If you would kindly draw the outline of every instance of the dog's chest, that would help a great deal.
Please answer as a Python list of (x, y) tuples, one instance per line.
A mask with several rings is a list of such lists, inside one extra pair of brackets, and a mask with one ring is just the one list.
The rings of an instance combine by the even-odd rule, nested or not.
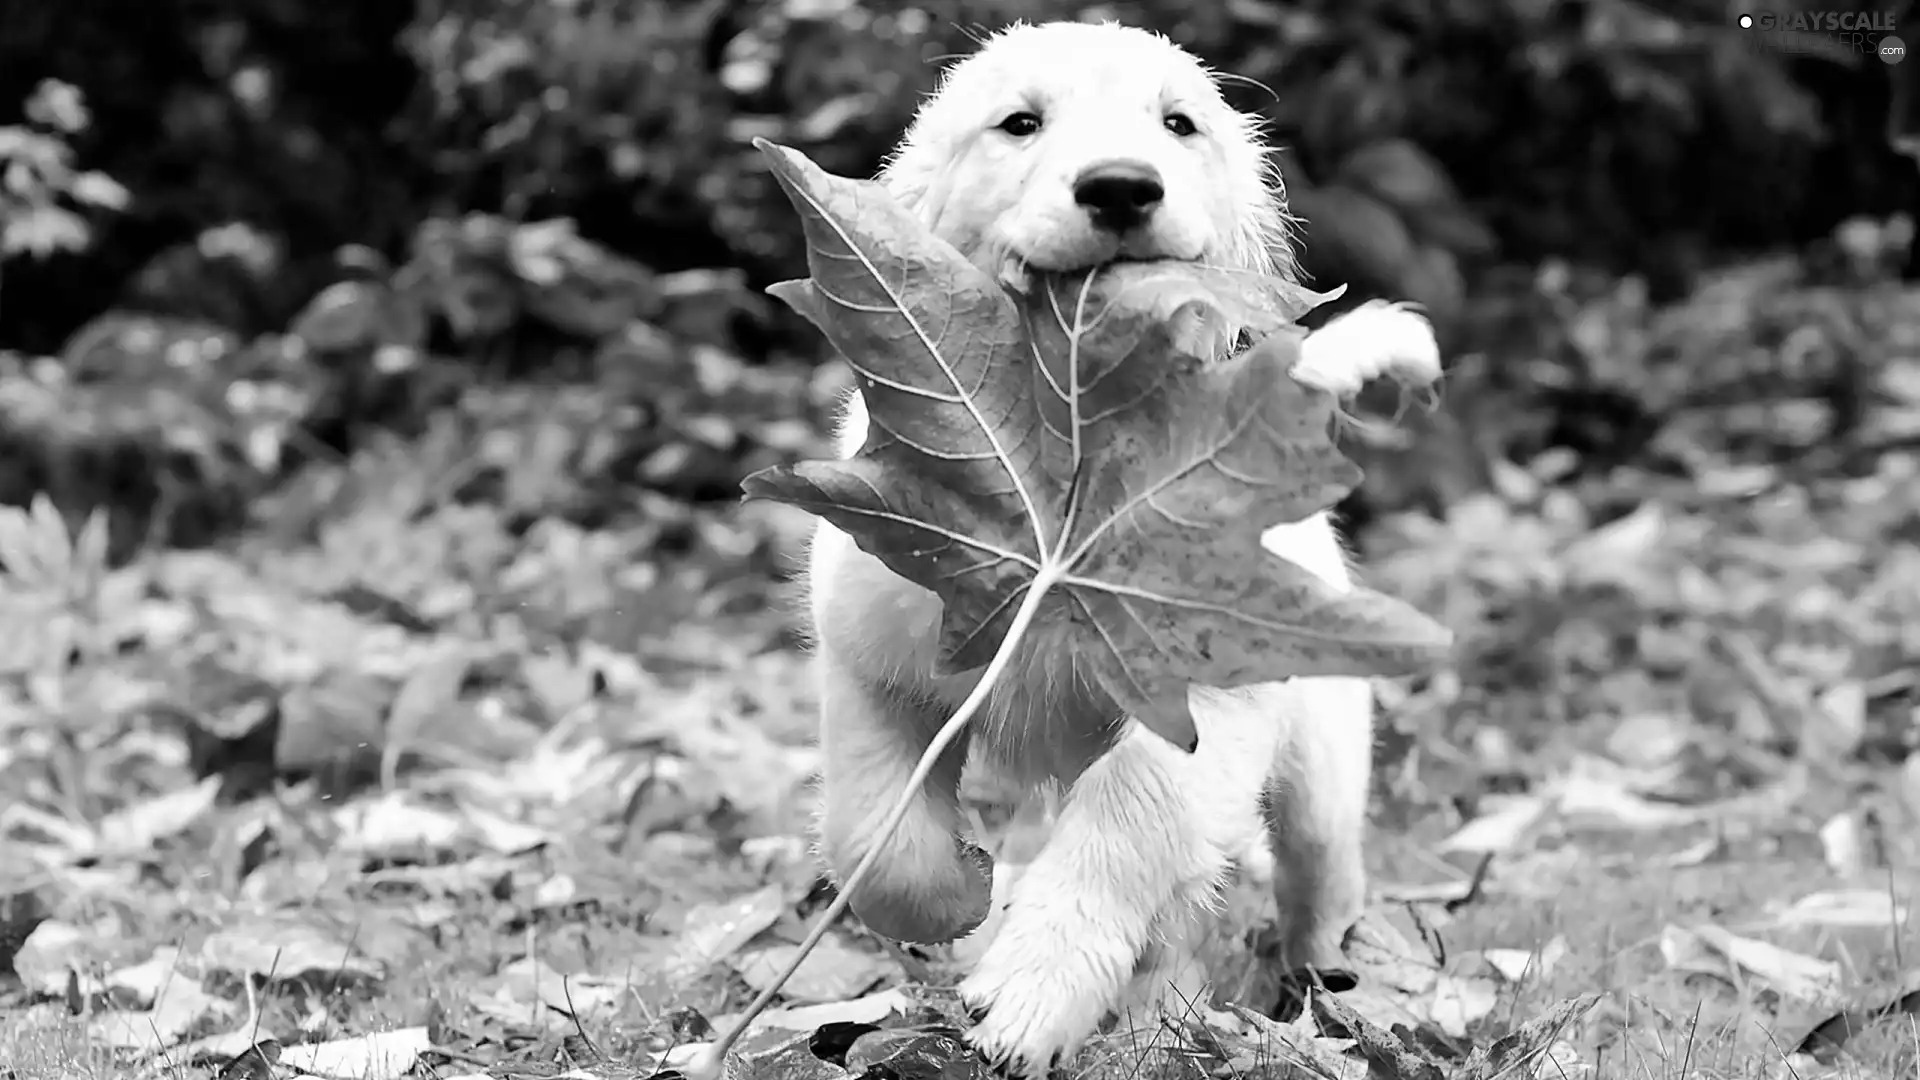
[(980, 750), (1010, 775), (1032, 784), (1047, 780), (1069, 783), (1110, 747), (1127, 717), (1075, 662), (1065, 628), (1036, 627), (991, 692), (984, 722), (975, 731)]

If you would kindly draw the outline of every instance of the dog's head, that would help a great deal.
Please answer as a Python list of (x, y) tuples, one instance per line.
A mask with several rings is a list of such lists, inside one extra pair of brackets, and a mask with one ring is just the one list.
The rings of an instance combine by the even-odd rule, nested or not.
[(1120, 25), (1063, 22), (1009, 27), (949, 69), (936, 93), (924, 104), (882, 177), (893, 194), (917, 210), (929, 227), (991, 272), (1014, 280), (1027, 269), (1068, 272), (1120, 259), (1177, 259), (1259, 271), (1291, 270), (1283, 192), (1266, 153), (1257, 118), (1236, 111), (1222, 96), (1216, 75), (1195, 57), (1159, 34)]

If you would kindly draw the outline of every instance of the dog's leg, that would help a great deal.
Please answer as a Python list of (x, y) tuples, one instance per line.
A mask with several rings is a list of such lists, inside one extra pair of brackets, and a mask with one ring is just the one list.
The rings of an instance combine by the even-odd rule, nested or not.
[[(895, 689), (870, 685), (829, 656), (819, 661), (822, 716), (823, 796), (819, 825), (820, 851), (842, 888), (868, 850), (879, 841), (883, 824), (920, 757), (950, 711)], [(966, 743), (947, 750), (864, 882), (853, 892), (852, 911), (875, 932), (901, 941), (928, 943), (949, 942), (975, 928), (988, 912), (989, 868), (984, 854), (962, 841), (957, 789)]]
[(1214, 934), (1219, 929), (1218, 892), (1216, 888), (1187, 888), (1188, 897), (1175, 897), (1153, 928), (1150, 941), (1116, 1011), (1120, 1013), (1117, 1029), (1132, 1032), (1137, 1045), (1152, 1047), (1159, 1044), (1163, 1016), (1206, 1017), (1211, 1011), (1213, 989), (1206, 961)]
[[(1229, 864), (1258, 836), (1260, 795), (1285, 729), (1268, 701), (1269, 686), (1236, 691), (1195, 688), (1191, 701), (1200, 745), (1189, 755), (1135, 723), (1072, 786), (1048, 844), (1014, 885), (999, 927), (975, 971), (960, 987), (962, 998), (978, 1022), (967, 1037), (988, 1059), (1022, 1075), (1039, 1075), (1083, 1043), (1117, 1004), (1164, 920), (1183, 918), (1211, 909)], [(1182, 965), (1172, 957), (1160, 970), (1175, 971)]]
[[(921, 756), (952, 711), (919, 676), (938, 626), (939, 601), (934, 595), (893, 576), (876, 559), (858, 550), (847, 536), (823, 524), (815, 532), (809, 575), (816, 648), (823, 778), (818, 834), (822, 855), (842, 888), (868, 850), (881, 841), (882, 826)], [(919, 791), (896, 834), (884, 842), (872, 871), (852, 897), (852, 910), (873, 930), (888, 937), (911, 942), (948, 942), (975, 928), (989, 910), (990, 868), (985, 855), (964, 841), (957, 790), (968, 747), (964, 736), (949, 747)]]
[[(1285, 708), (1290, 718), (1287, 737), (1276, 760), (1267, 816), (1275, 868), (1274, 884), (1280, 922), (1282, 959), (1290, 967), (1340, 968), (1342, 961), (1341, 940), (1364, 904), (1365, 877), (1362, 848), (1372, 769), (1373, 701), (1371, 686), (1362, 678), (1298, 678), (1286, 684)], [(1342, 591), (1352, 586), (1346, 556), (1329, 521), (1324, 516), (1268, 529), (1261, 540), (1267, 551), (1294, 562)], [(1322, 330), (1306, 339), (1323, 351), (1330, 345), (1362, 346)], [(1409, 315), (1412, 344), (1431, 343), (1431, 333), (1417, 317)], [(1344, 320), (1348, 332), (1368, 324), (1357, 313)], [(1405, 346), (1407, 341), (1373, 341), (1370, 347)]]
[(1315, 678), (1296, 681), (1301, 711), (1281, 759), (1268, 809), (1268, 825), (1273, 847), (1283, 963), (1290, 969), (1309, 967), (1325, 970), (1343, 967), (1342, 938), (1361, 913), (1365, 899), (1365, 869), (1362, 854), (1373, 753), (1373, 700), (1371, 688), (1362, 678)]

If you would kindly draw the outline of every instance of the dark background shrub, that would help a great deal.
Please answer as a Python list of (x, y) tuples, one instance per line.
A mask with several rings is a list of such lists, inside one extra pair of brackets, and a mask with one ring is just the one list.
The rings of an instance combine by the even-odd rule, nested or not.
[[(61, 504), (128, 503), (125, 543), (153, 528), (180, 542), (210, 537), (305, 464), (351, 453), (381, 430), (417, 435), (448, 407), (476, 416), (475, 396), (601, 387), (603, 447), (568, 451), (569, 483), (616, 492), (634, 484), (692, 499), (728, 499), (743, 468), (800, 447), (820, 393), (791, 393), (822, 355), (815, 339), (758, 297), (759, 286), (802, 272), (797, 223), (749, 144), (756, 134), (797, 146), (838, 173), (872, 173), (948, 57), (1007, 20), (1117, 15), (1165, 31), (1234, 76), (1233, 97), (1272, 120), (1315, 281), (1425, 303), (1457, 356), (1509, 349), (1567, 368), (1549, 344), (1512, 341), (1514, 321), (1543, 306), (1542, 268), (1570, 267), (1576, 281), (1642, 281), (1654, 305), (1687, 295), (1701, 271), (1762, 252), (1818, 253), (1843, 222), (1920, 212), (1920, 174), (1899, 146), (1920, 124), (1913, 72), (1818, 34), (1769, 39), (1799, 50), (1761, 49), (1719, 3), (1687, 0), (1658, 9), (1621, 0), (1240, 0), (1208, 6), (1152, 0), (1105, 7), (1054, 0), (938, 0), (913, 7), (743, 0), (451, 0), (342, 5), (286, 0), (9, 4), (0, 18), (0, 128), (51, 140), (131, 194), (124, 206), (75, 209), (91, 236), (53, 254), (0, 251), (0, 347), (16, 350), (7, 373), (40, 408), (8, 405), (6, 443), (36, 463), (0, 469), (0, 501), (66, 482)], [(1551, 402), (1509, 367), (1454, 393), (1459, 412), (1535, 409), (1541, 431), (1479, 452), (1642, 437), (1658, 425), (1632, 393), (1606, 407), (1589, 371)], [(87, 121), (53, 132), (24, 105), (46, 84), (77, 89)], [(154, 525), (164, 487), (213, 516), (202, 529)], [(196, 424), (191, 453), (140, 453)], [(1920, 273), (1911, 245), (1878, 258)]]

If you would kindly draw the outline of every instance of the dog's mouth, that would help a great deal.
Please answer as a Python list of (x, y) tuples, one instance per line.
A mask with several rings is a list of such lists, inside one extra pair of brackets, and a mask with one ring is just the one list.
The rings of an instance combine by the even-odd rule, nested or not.
[(1078, 263), (1074, 265), (1051, 268), (1049, 272), (1060, 273), (1080, 273), (1114, 266), (1171, 263), (1194, 263), (1200, 260), (1182, 258), (1169, 254), (1157, 252), (1129, 251), (1123, 249), (1111, 255)]
[(1122, 253), (1066, 272), (1071, 273), (1079, 273), (1120, 266), (1170, 264), (1198, 264), (1201, 260), (1182, 258), (1165, 254)]
[(985, 265), (992, 266), (1002, 284), (1020, 292), (1028, 291), (1035, 276), (1082, 275), (1109, 267), (1145, 264), (1199, 263), (1204, 261), (1203, 253), (1197, 251), (1188, 256), (1168, 250), (1162, 238), (1136, 229), (1123, 235), (1104, 234), (1096, 237), (1083, 237), (1076, 243), (1029, 251), (1010, 244), (1002, 247), (997, 258), (991, 258)]
[(1018, 293), (1027, 293), (1032, 289), (1036, 277), (1062, 277), (1092, 274), (1104, 269), (1132, 265), (1171, 264), (1194, 264), (1201, 260), (1178, 258), (1170, 255), (1120, 252), (1104, 258), (1076, 262), (1070, 265), (1042, 266), (1015, 255), (1009, 257), (1000, 264), (998, 276), (1002, 285)]

